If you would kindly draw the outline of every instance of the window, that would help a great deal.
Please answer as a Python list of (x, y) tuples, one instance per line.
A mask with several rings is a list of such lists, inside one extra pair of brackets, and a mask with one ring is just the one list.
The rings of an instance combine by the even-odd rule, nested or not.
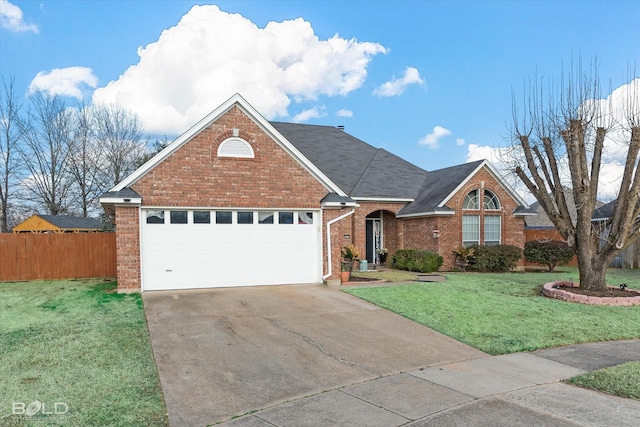
[(232, 212), (230, 211), (216, 211), (216, 224), (231, 224), (232, 222)]
[(485, 215), (484, 218), (484, 244), (488, 246), (499, 245), (501, 242), (501, 217), (496, 215)]
[(193, 214), (193, 220), (194, 224), (209, 224), (210, 222), (210, 212), (208, 211), (194, 211)]
[(500, 204), (498, 199), (496, 195), (492, 192), (488, 190), (484, 190), (484, 209), (487, 210), (499, 210), (500, 208)]
[(170, 211), (170, 223), (173, 224), (187, 224), (187, 211)]
[(279, 224), (293, 224), (293, 212), (279, 212)]
[(463, 203), (463, 209), (468, 210), (476, 210), (480, 209), (479, 200), (479, 190), (475, 189), (477, 190), (473, 190), (467, 194)]
[(253, 224), (253, 212), (242, 212), (242, 211), (237, 213), (237, 223), (240, 224)]
[(273, 224), (274, 222), (274, 213), (272, 212), (258, 212), (258, 223), (261, 224)]
[(219, 157), (249, 158), (255, 158), (253, 149), (250, 144), (246, 141), (240, 138), (236, 137), (232, 137), (222, 142), (218, 148), (217, 155)]
[(164, 224), (164, 211), (162, 210), (147, 210), (146, 213), (146, 223), (149, 224)]
[(470, 246), (475, 244), (479, 244), (480, 240), (480, 215), (462, 215), (462, 242), (464, 246)]
[(313, 212), (298, 212), (298, 224), (313, 224)]

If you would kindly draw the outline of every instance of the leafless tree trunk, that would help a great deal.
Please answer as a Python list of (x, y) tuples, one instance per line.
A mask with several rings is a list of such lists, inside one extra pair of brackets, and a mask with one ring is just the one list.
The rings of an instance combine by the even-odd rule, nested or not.
[[(640, 123), (639, 94), (640, 79), (632, 80), (627, 98), (622, 121), (615, 120), (614, 107), (601, 99), (599, 82), (594, 68), (585, 72), (580, 65), (554, 86), (545, 86), (543, 80), (529, 84), (521, 114), (514, 100), (512, 137), (515, 141), (510, 166), (538, 201), (559, 232), (576, 251), (579, 267), (580, 287), (592, 290), (606, 289), (605, 272), (615, 256), (640, 238), (639, 218), (640, 214), (640, 174), (637, 169), (640, 149)], [(626, 139), (626, 161), (615, 209), (605, 225), (608, 230), (607, 238), (602, 240), (601, 228), (592, 222), (592, 215), (596, 205), (603, 154), (612, 133)], [(572, 219), (562, 186), (570, 187), (578, 214)]]
[(0, 219), (0, 232), (4, 233), (10, 231), (8, 217), (9, 219), (10, 201), (14, 194), (15, 188), (20, 167), (19, 157), (16, 149), (23, 136), (20, 115), (21, 104), (15, 92), (14, 85), (14, 80), (10, 79), (8, 82), (3, 79), (3, 84), (0, 101)]
[(135, 114), (117, 105), (100, 105), (95, 107), (95, 125), (97, 142), (101, 145), (105, 162), (105, 169), (109, 187), (115, 185), (136, 169), (136, 161), (145, 154), (145, 143), (142, 139), (143, 132), (141, 123)]
[(74, 180), (73, 188), (76, 201), (84, 217), (98, 210), (96, 203), (102, 193), (107, 190), (101, 172), (103, 165), (101, 164), (102, 152), (100, 145), (96, 143), (94, 132), (94, 123), (93, 110), (89, 107), (82, 105), (74, 115), (73, 128), (73, 137), (70, 142), (68, 159), (69, 171)]
[(20, 153), (29, 174), (23, 181), (23, 185), (27, 188), (32, 195), (34, 201), (44, 207), (49, 214), (54, 215), (66, 213), (68, 205), (68, 195), (72, 182), (68, 173), (68, 163), (69, 145), (72, 138), (72, 112), (65, 105), (59, 97), (46, 95), (41, 93), (34, 93), (30, 98), (32, 107), (25, 128), (24, 138), (25, 142), (21, 148)]

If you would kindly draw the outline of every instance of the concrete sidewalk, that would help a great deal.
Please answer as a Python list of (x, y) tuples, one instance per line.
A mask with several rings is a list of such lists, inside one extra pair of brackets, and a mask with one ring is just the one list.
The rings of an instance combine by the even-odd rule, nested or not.
[(637, 426), (640, 419), (640, 401), (615, 397), (565, 384), (558, 381), (592, 370), (640, 359), (640, 340), (588, 344), (524, 353), (476, 358), (470, 360), (443, 364), (379, 378), (318, 394), (255, 412), (222, 424), (227, 427), (246, 426), (401, 426), (600, 426)]

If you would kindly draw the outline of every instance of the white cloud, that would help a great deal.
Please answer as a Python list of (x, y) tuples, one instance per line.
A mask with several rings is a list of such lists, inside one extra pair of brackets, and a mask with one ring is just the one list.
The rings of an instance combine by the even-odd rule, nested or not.
[(23, 13), (21, 9), (7, 0), (0, 0), (0, 25), (9, 30), (15, 32), (23, 32), (30, 31), (35, 33), (39, 32), (38, 26), (34, 24), (29, 24), (24, 21), (23, 17)]
[[(640, 79), (636, 79), (627, 84), (623, 85), (616, 89), (603, 100), (588, 101), (582, 108), (591, 108), (595, 106), (600, 110), (603, 125), (612, 124), (606, 135), (602, 156), (599, 180), (598, 199), (604, 201), (616, 198), (619, 190), (624, 169), (630, 136), (629, 118), (640, 120)], [(512, 168), (512, 162), (515, 158), (520, 164), (522, 157), (521, 150), (516, 147), (515, 153), (509, 147), (494, 147), (469, 144), (466, 161), (469, 162), (482, 159), (488, 159), (499, 171), (506, 171)], [(571, 182), (568, 170), (568, 165), (566, 157), (561, 157), (559, 161), (562, 182), (569, 186)], [(512, 185), (523, 194), (527, 191), (519, 179)]]
[(98, 79), (93, 73), (92, 69), (87, 67), (74, 66), (60, 69), (56, 68), (48, 72), (39, 72), (30, 83), (29, 92), (43, 91), (53, 95), (71, 96), (79, 99), (83, 99), (82, 84), (93, 88), (97, 87)]
[(413, 67), (407, 67), (403, 77), (398, 79), (394, 77), (389, 81), (384, 83), (375, 89), (374, 88), (373, 94), (379, 96), (385, 97), (398, 96), (404, 92), (409, 85), (413, 84), (417, 84), (421, 85), (424, 84), (424, 80), (420, 76), (419, 71)]
[(456, 141), (456, 145), (460, 146), (465, 145), (466, 142), (465, 141), (463, 138), (457, 138)]
[(325, 40), (319, 39), (309, 22), (301, 18), (280, 22), (270, 22), (262, 29), (243, 16), (224, 12), (215, 5), (193, 7), (177, 25), (162, 32), (157, 41), (138, 49), (139, 62), (129, 67), (119, 79), (94, 92), (94, 102), (116, 103), (138, 114), (148, 131), (155, 133), (177, 133), (185, 130), (235, 93), (239, 93), (268, 119), (288, 116), (287, 108), (293, 98), (296, 102), (314, 100), (321, 96), (346, 95), (362, 86), (367, 76), (367, 66), (375, 55), (387, 52), (384, 47), (376, 43), (345, 39), (337, 35)]
[(322, 117), (326, 115), (324, 107), (314, 107), (303, 111), (297, 114), (293, 117), (293, 121), (297, 123), (304, 122), (309, 120), (313, 118), (317, 118)]
[(438, 147), (438, 142), (442, 137), (446, 136), (451, 135), (451, 131), (443, 127), (439, 126), (435, 126), (432, 132), (419, 140), (418, 143), (421, 145), (426, 145), (431, 148), (434, 149)]
[(350, 110), (345, 109), (341, 109), (336, 112), (336, 116), (343, 117), (353, 117), (353, 112)]

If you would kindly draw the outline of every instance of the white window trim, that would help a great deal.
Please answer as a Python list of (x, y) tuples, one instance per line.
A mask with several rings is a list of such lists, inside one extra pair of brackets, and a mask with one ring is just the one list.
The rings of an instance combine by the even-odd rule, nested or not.
[[(255, 154), (252, 146), (245, 140), (241, 138), (237, 137), (232, 137), (224, 140), (219, 146), (217, 152), (217, 157), (234, 158), (255, 158)], [(233, 150), (228, 146), (234, 145)], [(241, 150), (236, 150), (238, 148)]]

